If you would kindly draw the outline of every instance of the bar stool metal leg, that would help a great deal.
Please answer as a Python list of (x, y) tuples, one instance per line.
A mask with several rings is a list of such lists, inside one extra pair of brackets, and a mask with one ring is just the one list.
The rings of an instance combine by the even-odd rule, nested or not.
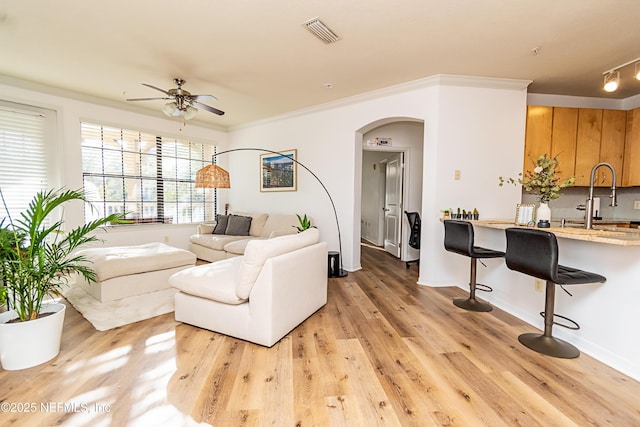
[(469, 285), (470, 287), (470, 291), (469, 298), (465, 299), (454, 299), (453, 303), (458, 307), (468, 310), (472, 311), (481, 312), (487, 312), (492, 311), (492, 306), (486, 303), (481, 302), (477, 300), (475, 296), (476, 292), (477, 263), (477, 258), (471, 258), (471, 266), (470, 281)]
[(529, 333), (523, 334), (518, 337), (519, 342), (531, 349), (539, 353), (558, 358), (577, 358), (580, 353), (576, 347), (565, 341), (552, 336), (552, 330), (554, 322), (555, 298), (555, 293), (556, 285), (550, 281), (546, 281), (545, 309), (545, 325), (543, 334)]

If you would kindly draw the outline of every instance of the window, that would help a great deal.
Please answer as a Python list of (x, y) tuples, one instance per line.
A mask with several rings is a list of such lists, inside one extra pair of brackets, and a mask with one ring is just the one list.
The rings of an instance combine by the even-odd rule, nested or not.
[(114, 213), (126, 213), (126, 219), (132, 223), (190, 223), (211, 220), (216, 210), (214, 189), (195, 189), (195, 172), (210, 162), (215, 148), (211, 145), (97, 124), (81, 123), (83, 183), (84, 190), (96, 209), (85, 209), (85, 221)]
[[(25, 211), (35, 194), (40, 191), (47, 190), (49, 185), (48, 172), (49, 158), (48, 148), (56, 145), (49, 135), (55, 135), (55, 111), (2, 101), (0, 103), (0, 188), (10, 216), (14, 221), (18, 219), (21, 212)], [(8, 215), (4, 205), (0, 200), (0, 220)]]

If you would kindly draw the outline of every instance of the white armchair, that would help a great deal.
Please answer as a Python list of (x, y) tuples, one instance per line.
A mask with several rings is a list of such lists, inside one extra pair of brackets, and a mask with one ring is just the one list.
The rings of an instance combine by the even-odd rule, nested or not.
[(318, 229), (310, 229), (298, 234), (278, 237), (266, 240), (253, 240), (247, 244), (244, 256), (222, 260), (213, 263), (190, 268), (173, 275), (169, 283), (180, 291), (175, 295), (175, 317), (178, 321), (270, 347), (325, 304), (327, 300), (327, 243), (319, 241)]

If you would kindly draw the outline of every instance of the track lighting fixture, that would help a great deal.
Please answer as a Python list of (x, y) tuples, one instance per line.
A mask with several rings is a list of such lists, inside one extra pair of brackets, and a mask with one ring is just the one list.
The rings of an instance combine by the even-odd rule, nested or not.
[(640, 80), (640, 57), (620, 65), (603, 72), (604, 79), (604, 83), (603, 88), (606, 92), (613, 92), (617, 90), (620, 84), (620, 70), (632, 64), (634, 64), (635, 69), (634, 76), (635, 79)]
[(619, 85), (620, 79), (620, 75), (619, 71), (612, 71), (610, 72), (604, 76), (604, 90), (608, 92), (613, 92), (617, 90)]

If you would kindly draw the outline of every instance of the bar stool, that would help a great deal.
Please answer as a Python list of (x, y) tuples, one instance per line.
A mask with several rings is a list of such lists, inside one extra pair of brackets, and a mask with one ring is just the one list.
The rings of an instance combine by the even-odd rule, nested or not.
[(475, 296), (476, 289), (490, 292), (493, 290), (488, 286), (476, 282), (477, 270), (477, 259), (482, 258), (500, 258), (505, 256), (505, 252), (474, 246), (474, 230), (472, 224), (466, 221), (446, 220), (444, 222), (445, 233), (444, 240), (444, 247), (448, 251), (463, 255), (471, 258), (470, 277), (469, 285), (470, 289), (469, 297), (465, 299), (455, 299), (453, 302), (456, 306), (467, 310), (479, 312), (487, 312), (492, 310), (492, 305), (478, 301)]
[[(545, 310), (540, 313), (544, 318), (544, 331), (542, 335), (535, 333), (528, 333), (520, 335), (518, 339), (525, 346), (539, 353), (559, 358), (577, 358), (580, 353), (576, 347), (565, 341), (552, 336), (552, 329), (554, 324), (576, 330), (580, 327), (575, 321), (554, 313), (556, 285), (568, 285), (592, 283), (604, 283), (607, 279), (600, 275), (558, 264), (558, 248), (556, 236), (552, 233), (540, 230), (519, 228), (507, 228), (506, 233), (507, 246), (506, 253), (506, 264), (508, 268), (546, 281)], [(571, 326), (553, 321), (555, 316), (570, 322)]]

